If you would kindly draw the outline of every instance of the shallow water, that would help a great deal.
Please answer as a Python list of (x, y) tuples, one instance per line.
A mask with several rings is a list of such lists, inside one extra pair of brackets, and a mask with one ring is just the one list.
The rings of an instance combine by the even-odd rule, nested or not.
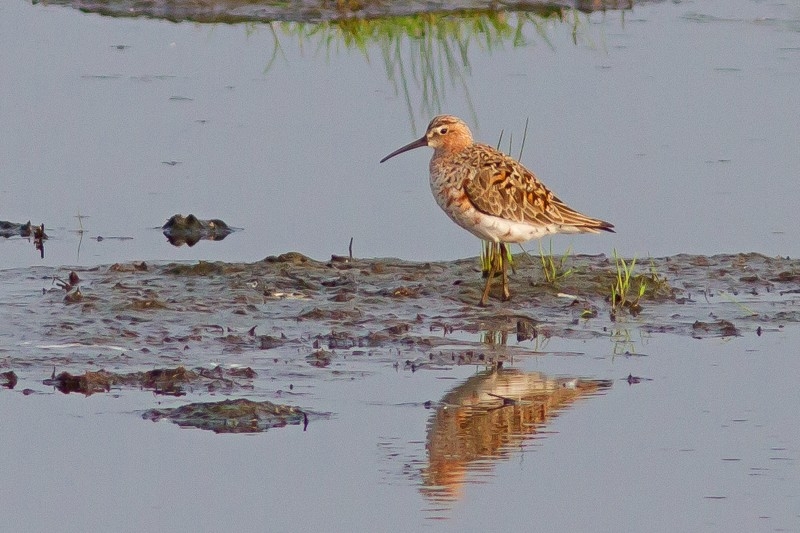
[[(491, 15), (448, 19), (424, 28), (441, 39), (387, 38), (399, 25), (376, 23), (355, 34), (332, 24), (201, 24), (100, 16), (61, 5), (10, 3), (0, 7), (0, 70), (15, 73), (0, 82), (1, 219), (46, 225), (45, 259), (26, 238), (0, 239), (0, 372), (13, 371), (19, 382), (0, 391), (0, 500), (12, 530), (396, 530), (791, 531), (800, 529), (800, 478), (798, 474), (799, 274), (795, 199), (800, 195), (796, 92), (800, 75), (800, 12), (795, 5), (738, 0), (646, 3), (627, 11), (565, 14), (564, 19)], [(638, 317), (622, 311), (612, 321), (607, 295), (615, 271), (607, 256), (568, 256), (574, 273), (554, 287), (542, 281), (541, 267), (520, 256), (509, 302), (477, 309), (482, 283), (475, 259), (440, 261), (477, 255), (480, 244), (440, 213), (426, 185), (427, 158), (422, 149), (379, 166), (378, 159), (420, 134), (430, 116), (441, 111), (462, 115), (490, 145), (501, 135), (517, 155), (526, 116), (530, 121), (522, 160), (573, 207), (616, 224), (616, 235), (554, 238), (554, 250), (639, 256), (638, 274), (658, 273), (675, 292), (648, 291)], [(147, 411), (238, 398), (292, 405), (312, 414), (308, 426), (290, 425), (250, 434), (222, 434), (145, 419)], [(104, 370), (120, 374), (184, 366), (209, 371), (219, 365), (227, 371), (251, 367), (256, 377), (182, 383), (179, 394), (126, 384), (89, 395), (61, 393), (46, 383), (54, 374)], [(244, 228), (222, 240), (172, 248), (158, 228), (178, 211)], [(431, 264), (369, 258), (316, 263), (293, 254), (254, 264), (266, 256), (296, 249), (318, 260), (346, 253), (352, 236), (355, 257), (394, 256)], [(436, 61), (427, 71), (411, 61), (426, 49)], [(59, 287), (76, 270), (80, 297)], [(444, 58), (466, 42), (465, 61)]]
[[(55, 394), (1, 394), (4, 415), (3, 449), (28, 451), (2, 454), (2, 497), (16, 531), (163, 528), (213, 530), (228, 528), (246, 531), (269, 529), (384, 530), (442, 529), (477, 530), (539, 527), (605, 531), (744, 530), (753, 531), (796, 530), (798, 526), (797, 426), (796, 347), (797, 328), (767, 336), (703, 341), (667, 335), (647, 341), (648, 357), (612, 358), (608, 340), (565, 341), (557, 347), (586, 354), (574, 357), (532, 357), (519, 362), (519, 368), (558, 375), (600, 375), (615, 378), (614, 386), (604, 395), (582, 400), (546, 423), (544, 430), (466, 475), (454, 502), (427, 499), (422, 479), (426, 463), (426, 424), (431, 415), (420, 403), (439, 399), (452, 387), (475, 373), (473, 367), (414, 373), (373, 368), (357, 379), (322, 379), (297, 402), (326, 405), (337, 412), (335, 419), (311, 424), (305, 433), (296, 425), (251, 437), (221, 435), (141, 420), (136, 411), (154, 399), (150, 393), (129, 392), (85, 398)], [(654, 379), (631, 387), (619, 378), (631, 372)]]

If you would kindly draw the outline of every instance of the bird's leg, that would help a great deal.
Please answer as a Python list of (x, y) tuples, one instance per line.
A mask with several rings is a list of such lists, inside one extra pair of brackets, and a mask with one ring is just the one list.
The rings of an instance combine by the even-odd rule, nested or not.
[(486, 306), (488, 303), (490, 287), (494, 276), (498, 270), (498, 252), (497, 243), (492, 243), (489, 263), (489, 270), (485, 287), (480, 303), (481, 306)]
[(505, 243), (499, 243), (500, 252), (502, 275), (502, 292), (503, 300), (509, 300), (511, 296), (508, 284), (507, 263), (506, 259), (506, 255), (507, 251)]

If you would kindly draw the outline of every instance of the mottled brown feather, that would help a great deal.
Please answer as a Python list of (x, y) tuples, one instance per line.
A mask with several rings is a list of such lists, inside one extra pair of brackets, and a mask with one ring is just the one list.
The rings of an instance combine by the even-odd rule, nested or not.
[(471, 169), (463, 182), (464, 191), (475, 208), (484, 213), (514, 221), (543, 226), (553, 225), (572, 226), (591, 232), (599, 230), (612, 231), (613, 226), (609, 223), (583, 215), (566, 205), (540, 182), (533, 173), (509, 156), (489, 146), (481, 144), (474, 144), (459, 154), (464, 159), (480, 160), (480, 166), (464, 164), (464, 168)]

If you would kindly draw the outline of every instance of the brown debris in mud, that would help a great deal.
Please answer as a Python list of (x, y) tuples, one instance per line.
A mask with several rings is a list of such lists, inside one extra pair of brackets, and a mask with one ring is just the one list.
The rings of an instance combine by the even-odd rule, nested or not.
[(43, 381), (43, 384), (52, 386), (64, 394), (68, 394), (72, 392), (81, 393), (87, 396), (97, 393), (110, 391), (112, 380), (111, 374), (102, 370), (97, 372), (87, 372), (82, 375), (78, 376), (73, 375), (68, 372), (62, 372), (57, 375)]
[(296, 265), (309, 263), (319, 265), (323, 264), (297, 252), (289, 252), (276, 256), (269, 256), (262, 260), (266, 263), (290, 263)]
[(73, 288), (77, 287), (80, 282), (80, 279), (78, 275), (75, 271), (71, 271), (66, 281), (57, 276), (53, 277), (53, 284), (66, 291), (66, 292), (70, 292)]
[(12, 371), (8, 371), (0, 373), (0, 386), (5, 388), (12, 389), (16, 386), (18, 380), (16, 374)]
[(135, 310), (156, 310), (167, 309), (168, 306), (163, 302), (155, 298), (143, 299), (137, 299), (133, 298), (129, 303), (129, 308)]
[(146, 262), (143, 261), (138, 263), (128, 263), (126, 264), (116, 263), (110, 266), (109, 269), (110, 272), (148, 272), (148, 266)]
[(722, 319), (712, 323), (697, 321), (693, 324), (692, 328), (694, 332), (692, 336), (696, 338), (701, 338), (705, 336), (717, 336), (724, 337), (741, 335), (739, 331), (732, 322)]
[(75, 290), (65, 295), (64, 300), (65, 304), (72, 304), (79, 303), (83, 301), (83, 294), (79, 288), (76, 288)]
[(223, 275), (227, 272), (226, 264), (218, 262), (199, 261), (198, 263), (193, 265), (179, 264), (172, 265), (167, 271), (168, 274), (180, 276), (200, 276)]
[(783, 271), (779, 273), (773, 278), (769, 281), (784, 283), (791, 282), (800, 283), (800, 271)]
[(325, 309), (315, 308), (297, 316), (297, 321), (328, 321), (339, 322), (361, 318), (362, 314), (356, 309), (351, 310), (345, 309)]
[(199, 387), (209, 391), (220, 390), (234, 390), (244, 387), (231, 378), (242, 378), (250, 380), (258, 375), (250, 368), (234, 368), (227, 371), (218, 366), (212, 369), (197, 368), (192, 371), (180, 366), (175, 368), (156, 369), (144, 372), (116, 373), (103, 370), (86, 372), (82, 375), (73, 375), (68, 372), (62, 372), (43, 381), (43, 384), (52, 386), (61, 392), (67, 394), (73, 392), (88, 396), (97, 393), (110, 391), (112, 386), (124, 386), (152, 390), (156, 394), (174, 396), (184, 396), (188, 389)]
[(306, 358), (310, 365), (315, 367), (322, 368), (329, 366), (331, 362), (333, 356), (332, 352), (327, 351), (322, 349), (318, 349), (311, 353)]

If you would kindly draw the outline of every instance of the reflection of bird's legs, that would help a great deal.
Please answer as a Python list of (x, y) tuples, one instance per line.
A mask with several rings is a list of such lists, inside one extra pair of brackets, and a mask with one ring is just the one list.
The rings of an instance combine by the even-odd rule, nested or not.
[(503, 300), (509, 300), (511, 296), (508, 284), (507, 263), (507, 249), (505, 243), (500, 242), (499, 245), (500, 253), (500, 257), (502, 272), (502, 296)]

